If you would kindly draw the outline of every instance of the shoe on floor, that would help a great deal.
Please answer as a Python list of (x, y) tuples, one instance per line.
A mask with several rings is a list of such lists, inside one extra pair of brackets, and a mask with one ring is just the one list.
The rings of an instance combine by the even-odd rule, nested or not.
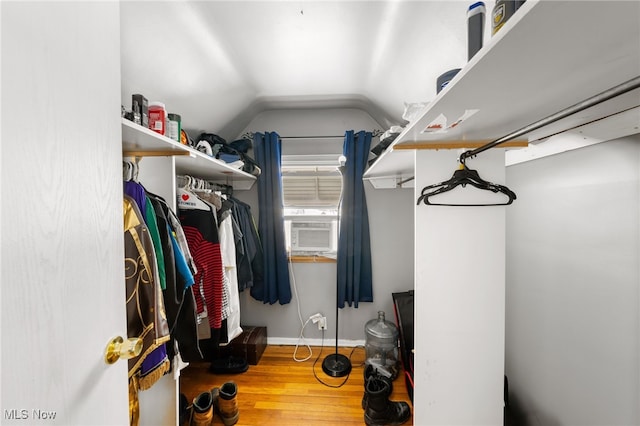
[(247, 371), (249, 367), (248, 363), (246, 359), (237, 357), (229, 356), (229, 357), (217, 359), (212, 361), (210, 366), (209, 371), (214, 374), (234, 374), (243, 373)]

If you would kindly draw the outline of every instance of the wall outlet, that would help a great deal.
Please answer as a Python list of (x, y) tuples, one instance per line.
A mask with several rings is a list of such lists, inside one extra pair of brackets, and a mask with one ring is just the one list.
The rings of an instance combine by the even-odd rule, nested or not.
[(327, 326), (326, 317), (321, 317), (321, 318), (318, 322), (318, 329), (321, 330), (326, 330), (327, 328)]

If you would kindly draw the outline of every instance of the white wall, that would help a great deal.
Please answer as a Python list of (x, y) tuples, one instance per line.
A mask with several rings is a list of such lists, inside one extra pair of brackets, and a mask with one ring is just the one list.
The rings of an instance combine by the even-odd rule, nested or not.
[[(505, 315), (505, 213), (509, 206), (433, 206), (422, 204), (415, 206), (415, 288), (415, 366), (414, 423), (421, 426), (468, 425), (496, 426), (502, 423), (504, 362)], [(416, 198), (425, 186), (448, 179), (459, 166), (458, 158), (464, 150), (417, 150), (415, 154), (416, 174)], [(467, 186), (434, 197), (431, 201), (435, 203), (470, 204), (489, 204), (506, 202), (507, 196)], [(467, 161), (467, 165), (488, 181), (498, 183), (505, 181), (504, 153), (502, 149), (495, 149)]]
[(513, 407), (523, 414), (522, 424), (546, 426), (561, 425), (640, 425), (640, 135), (624, 138), (507, 168), (507, 184), (517, 193), (518, 199), (507, 211), (506, 368)]
[[(374, 303), (360, 303), (358, 309), (348, 307), (340, 310), (339, 319), (339, 339), (351, 344), (364, 341), (364, 325), (369, 319), (376, 318), (378, 310), (385, 310), (388, 320), (393, 320), (393, 306), (391, 293), (413, 289), (413, 191), (405, 189), (397, 190), (374, 190), (368, 182), (365, 186), (369, 213), (372, 251)], [(258, 115), (244, 131), (277, 131), (281, 136), (324, 135), (343, 135), (346, 130), (373, 130), (382, 128), (360, 109), (310, 110), (301, 109), (268, 111)], [(335, 343), (336, 263), (311, 264), (307, 263), (293, 263), (292, 268), (296, 284), (303, 321), (316, 312), (321, 312), (327, 317), (328, 329), (325, 333), (325, 344)], [(248, 325), (266, 325), (270, 340), (295, 343), (300, 333), (300, 325), (295, 294), (290, 305), (266, 305), (253, 299), (246, 290), (241, 294), (241, 311), (242, 323)], [(257, 185), (250, 191), (235, 191), (237, 197), (250, 203), (254, 217), (258, 219)], [(341, 151), (342, 141), (329, 140), (309, 141), (309, 154), (325, 147), (316, 144), (338, 146)], [(310, 323), (305, 330), (305, 336), (319, 344), (322, 335), (315, 325)], [(295, 142), (299, 148), (301, 142)]]

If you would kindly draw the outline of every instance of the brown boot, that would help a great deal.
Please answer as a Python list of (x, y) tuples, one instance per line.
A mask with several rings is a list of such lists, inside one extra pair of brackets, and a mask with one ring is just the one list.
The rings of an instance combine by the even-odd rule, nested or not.
[(225, 382), (219, 390), (217, 399), (216, 400), (216, 410), (220, 416), (225, 426), (231, 426), (237, 424), (239, 417), (239, 412), (237, 398), (237, 385), (233, 382)]
[(190, 426), (209, 426), (213, 424), (213, 407), (214, 399), (211, 391), (200, 393), (193, 401), (193, 402)]

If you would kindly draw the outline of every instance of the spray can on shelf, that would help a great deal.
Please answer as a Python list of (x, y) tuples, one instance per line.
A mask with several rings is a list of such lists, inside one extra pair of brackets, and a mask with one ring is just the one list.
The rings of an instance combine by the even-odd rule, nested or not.
[[(148, 100), (141, 94), (132, 94), (132, 109), (134, 113), (134, 122), (148, 128)], [(135, 113), (138, 112), (140, 116), (140, 123), (135, 118)]]
[(484, 30), (485, 14), (486, 12), (485, 5), (481, 0), (469, 6), (467, 13), (467, 22), (468, 26), (467, 30), (468, 34), (468, 61), (482, 48), (483, 44)]

